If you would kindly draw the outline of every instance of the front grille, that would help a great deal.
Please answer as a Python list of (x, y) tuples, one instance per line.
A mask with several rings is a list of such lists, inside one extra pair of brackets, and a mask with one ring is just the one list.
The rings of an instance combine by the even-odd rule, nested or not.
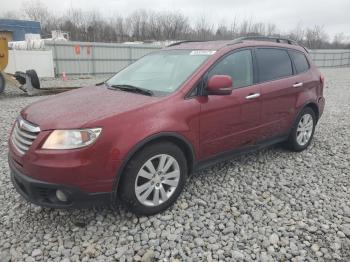
[(28, 195), (27, 189), (26, 188), (22, 182), (21, 182), (16, 178), (14, 178), (14, 181), (22, 191), (24, 194)]
[[(38, 197), (46, 202), (50, 202), (51, 201), (50, 198), (50, 189), (46, 188), (38, 187), (36, 189)], [(51, 191), (52, 193), (52, 190)]]
[(18, 118), (15, 124), (11, 138), (13, 144), (16, 149), (20, 154), (24, 155), (28, 150), (36, 138), (39, 132), (40, 132), (40, 128), (25, 120), (21, 118)]

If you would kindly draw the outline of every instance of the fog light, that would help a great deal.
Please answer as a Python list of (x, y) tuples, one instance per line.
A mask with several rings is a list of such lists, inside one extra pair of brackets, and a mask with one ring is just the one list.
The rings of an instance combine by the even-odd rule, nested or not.
[(65, 193), (60, 190), (58, 190), (57, 189), (56, 194), (57, 199), (63, 202), (66, 202), (67, 201), (67, 197)]

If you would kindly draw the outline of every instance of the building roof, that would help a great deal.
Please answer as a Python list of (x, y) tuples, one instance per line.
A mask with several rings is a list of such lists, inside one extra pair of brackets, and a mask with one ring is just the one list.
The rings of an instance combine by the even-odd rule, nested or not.
[(29, 33), (34, 34), (40, 34), (41, 32), (41, 27), (40, 22), (34, 21), (23, 20), (9, 19), (0, 19), (0, 31), (8, 31), (13, 32), (13, 40), (16, 41), (21, 41), (25, 39), (25, 34)]
[(25, 27), (37, 27), (41, 28), (40, 23), (41, 22), (29, 20), (25, 20), (9, 19), (0, 19), (0, 26), (8, 26)]

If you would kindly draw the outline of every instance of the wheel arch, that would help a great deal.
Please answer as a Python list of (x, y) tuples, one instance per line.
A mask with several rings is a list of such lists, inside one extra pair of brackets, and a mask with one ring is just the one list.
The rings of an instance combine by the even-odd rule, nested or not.
[(293, 120), (291, 124), (290, 128), (288, 132), (288, 137), (290, 136), (291, 132), (292, 129), (296, 122), (296, 121), (303, 110), (308, 107), (310, 108), (314, 111), (316, 118), (316, 125), (319, 119), (319, 109), (317, 103), (313, 101), (307, 101), (301, 106), (299, 108), (296, 114), (294, 115)]
[(319, 118), (319, 110), (318, 105), (314, 102), (310, 102), (306, 104), (303, 108), (303, 109), (307, 107), (309, 107), (314, 111), (316, 118), (316, 123), (318, 122)]
[(138, 152), (145, 147), (157, 142), (165, 141), (169, 141), (173, 143), (178, 146), (184, 153), (188, 164), (189, 174), (193, 172), (195, 161), (195, 152), (191, 143), (183, 136), (177, 133), (173, 132), (161, 132), (163, 133), (158, 133), (148, 137), (144, 139), (138, 143), (129, 151), (124, 160), (118, 171), (114, 180), (113, 187), (113, 198), (115, 199), (120, 181), (123, 176), (124, 171), (127, 165), (134, 155)]
[(316, 117), (316, 123), (318, 122), (319, 118), (319, 109), (317, 103), (314, 101), (309, 101), (305, 102), (301, 107), (300, 105), (300, 109), (299, 109), (297, 114), (295, 116), (295, 120), (294, 118), (293, 124), (294, 124), (296, 120), (302, 111), (307, 107), (311, 108), (314, 112)]

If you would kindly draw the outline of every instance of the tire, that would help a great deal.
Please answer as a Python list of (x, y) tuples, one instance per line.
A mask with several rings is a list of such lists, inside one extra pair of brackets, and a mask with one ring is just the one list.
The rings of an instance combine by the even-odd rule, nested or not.
[(21, 75), (21, 72), (17, 71), (16, 71), (14, 76), (19, 84), (22, 85), (24, 85), (26, 82), (26, 78)]
[[(305, 150), (310, 144), (313, 138), (314, 133), (316, 125), (317, 122), (315, 112), (309, 107), (305, 107), (298, 116), (295, 122), (288, 139), (286, 144), (289, 149), (293, 151), (298, 152)], [(312, 128), (309, 127), (310, 124), (307, 124), (307, 128), (303, 128), (302, 125), (308, 123), (312, 123)], [(300, 131), (300, 130), (304, 130), (305, 131)]]
[(35, 70), (27, 70), (26, 73), (31, 79), (31, 83), (33, 87), (33, 88), (38, 89), (40, 89), (40, 82), (37, 74)]
[(0, 71), (0, 94), (4, 92), (6, 83), (5, 79), (2, 73)]
[[(187, 162), (181, 149), (171, 142), (158, 142), (145, 147), (134, 155), (127, 165), (118, 188), (119, 195), (122, 202), (126, 208), (137, 215), (152, 215), (162, 212), (174, 203), (184, 188), (188, 171)], [(163, 173), (159, 171), (159, 165), (163, 166)], [(154, 169), (152, 170), (152, 165)]]

